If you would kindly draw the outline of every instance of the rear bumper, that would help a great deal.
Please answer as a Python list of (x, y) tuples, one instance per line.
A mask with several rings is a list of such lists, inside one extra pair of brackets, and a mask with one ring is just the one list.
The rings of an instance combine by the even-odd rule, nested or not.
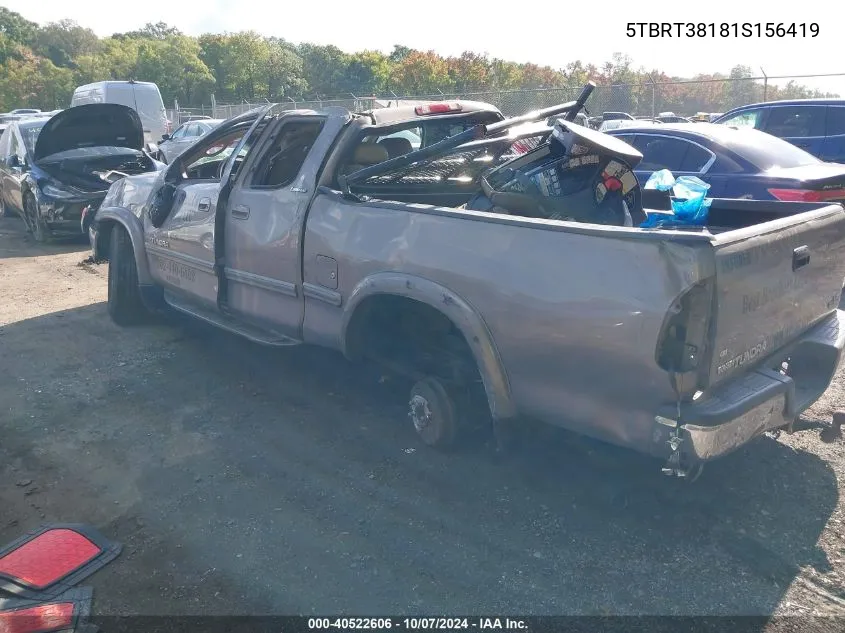
[[(838, 310), (771, 359), (767, 367), (761, 367), (723, 385), (703, 399), (682, 406), (679, 419), (676, 407), (667, 407), (659, 413), (655, 423), (654, 440), (666, 449), (658, 451), (668, 456), (675, 451), (670, 447), (673, 442), (689, 461), (708, 461), (729, 453), (768, 431), (785, 427), (791, 424), (826, 391), (841, 361), (845, 347), (845, 311)], [(789, 376), (770, 368), (789, 358)]]

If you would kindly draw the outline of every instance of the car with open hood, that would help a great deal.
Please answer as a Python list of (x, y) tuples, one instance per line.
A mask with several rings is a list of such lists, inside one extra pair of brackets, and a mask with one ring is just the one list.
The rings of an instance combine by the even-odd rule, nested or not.
[(49, 119), (32, 119), (10, 123), (0, 139), (0, 213), (17, 212), (37, 241), (44, 241), (55, 231), (87, 232), (87, 225), (112, 183), (125, 176), (157, 171), (164, 167), (144, 150), (144, 134), (138, 114), (129, 107), (116, 104), (92, 104), (65, 109)]

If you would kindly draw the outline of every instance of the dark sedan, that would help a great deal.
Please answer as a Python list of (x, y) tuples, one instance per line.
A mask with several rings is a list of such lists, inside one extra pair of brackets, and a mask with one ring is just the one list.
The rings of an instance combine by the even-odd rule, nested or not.
[(607, 132), (628, 142), (643, 154), (643, 159), (634, 172), (643, 186), (653, 172), (668, 168), (676, 177), (682, 175), (697, 176), (712, 186), (708, 195), (718, 198), (735, 198), (813, 202), (830, 201), (845, 202), (845, 164), (824, 162), (788, 142), (763, 132), (752, 129), (740, 129), (709, 123), (681, 123), (656, 126), (628, 127)]
[(51, 118), (34, 118), (11, 123), (0, 137), (0, 213), (15, 212), (22, 216), (28, 230), (38, 242), (45, 240), (55, 231), (69, 230), (87, 234), (87, 225), (112, 183), (127, 175), (156, 171), (165, 167), (143, 151), (143, 130), (138, 114), (131, 108), (117, 104), (89, 104), (65, 109)]

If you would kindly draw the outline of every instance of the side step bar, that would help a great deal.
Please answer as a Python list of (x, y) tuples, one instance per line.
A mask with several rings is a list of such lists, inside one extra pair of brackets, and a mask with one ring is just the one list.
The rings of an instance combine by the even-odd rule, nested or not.
[(225, 314), (202, 309), (194, 304), (187, 301), (180, 296), (165, 289), (164, 300), (169, 306), (176, 310), (226, 331), (240, 336), (256, 343), (269, 346), (282, 347), (300, 345), (301, 341), (247, 324), (241, 322)]

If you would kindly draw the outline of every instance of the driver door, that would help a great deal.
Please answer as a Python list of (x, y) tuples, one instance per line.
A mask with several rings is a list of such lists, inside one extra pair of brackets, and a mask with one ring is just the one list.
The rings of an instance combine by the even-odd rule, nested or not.
[(218, 280), (215, 271), (215, 218), (218, 202), (235, 165), (239, 165), (248, 149), (247, 141), (255, 125), (260, 120), (260, 116), (253, 122), (241, 117), (218, 129), (171, 164), (164, 175), (161, 189), (172, 187), (172, 195), (165, 204), (170, 209), (156, 212), (167, 215), (160, 227), (148, 226), (146, 247), (151, 274), (165, 290), (203, 309), (217, 309)]

